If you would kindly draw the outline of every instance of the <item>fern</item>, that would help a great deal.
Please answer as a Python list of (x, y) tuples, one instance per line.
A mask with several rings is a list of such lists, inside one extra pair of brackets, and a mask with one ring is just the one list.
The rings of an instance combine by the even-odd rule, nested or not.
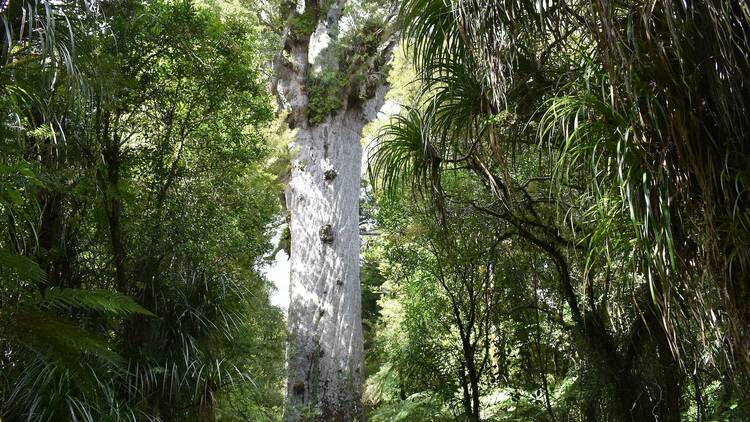
[(111, 291), (100, 289), (94, 290), (72, 289), (50, 289), (42, 302), (43, 307), (64, 311), (74, 309), (85, 309), (115, 315), (124, 315), (132, 313), (140, 314), (150, 316), (155, 316), (154, 314), (137, 303), (130, 297)]
[(45, 277), (45, 273), (37, 263), (27, 257), (19, 255), (4, 249), (0, 249), (0, 267), (3, 273), (9, 270), (23, 280), (34, 281), (44, 281)]
[(54, 315), (32, 308), (27, 308), (17, 312), (12, 316), (15, 323), (10, 329), (10, 333), (22, 343), (31, 349), (48, 356), (50, 360), (57, 360), (61, 357), (73, 357), (82, 354), (91, 354), (99, 358), (112, 363), (117, 363), (121, 361), (119, 355), (110, 349), (104, 340), (89, 332), (79, 327), (73, 322), (63, 317)]

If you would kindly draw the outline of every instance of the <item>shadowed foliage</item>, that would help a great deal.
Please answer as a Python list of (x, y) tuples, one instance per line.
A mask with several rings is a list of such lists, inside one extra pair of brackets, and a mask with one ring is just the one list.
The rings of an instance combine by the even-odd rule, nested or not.
[(263, 168), (267, 155), (261, 131), (273, 116), (262, 85), (256, 33), (247, 9), (239, 15), (225, 14), (225, 4), (184, 2), (13, 2), (1, 15), (3, 48), (0, 63), (0, 374), (0, 419), (14, 421), (216, 420), (217, 416), (246, 421), (280, 408), (283, 326), (281, 312), (268, 304), (269, 286), (257, 272), (260, 259), (269, 248), (267, 229), (277, 210), (277, 178)]
[[(695, 416), (701, 421), (712, 412), (702, 390), (715, 381), (727, 390), (723, 400), (747, 400), (748, 359), (748, 263), (747, 169), (748, 98), (750, 17), (745, 6), (734, 2), (597, 2), (451, 1), (413, 0), (401, 4), (403, 39), (409, 48), (423, 89), (413, 104), (382, 131), (370, 164), (376, 180), (388, 193), (407, 185), (435, 193), (428, 201), (442, 220), (454, 219), (450, 204), (465, 195), (446, 188), (447, 180), (467, 171), (485, 188), (485, 195), (462, 200), (467, 206), (516, 231), (518, 242), (527, 242), (558, 271), (558, 288), (573, 324), (571, 341), (582, 346), (588, 374), (594, 374), (604, 388), (593, 400), (604, 408), (582, 410), (582, 416), (637, 420), (679, 420), (689, 399), (697, 402)], [(430, 177), (420, 176), (437, 161), (431, 157), (441, 157)]]

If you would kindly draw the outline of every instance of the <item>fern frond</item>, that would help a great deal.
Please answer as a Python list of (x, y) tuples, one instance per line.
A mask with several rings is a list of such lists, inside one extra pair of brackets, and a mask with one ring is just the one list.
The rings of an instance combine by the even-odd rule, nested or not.
[(37, 263), (27, 257), (13, 253), (4, 249), (0, 249), (0, 268), (2, 272), (8, 271), (13, 273), (23, 280), (43, 282), (45, 278), (45, 273)]
[(102, 289), (93, 290), (75, 289), (51, 289), (46, 293), (45, 298), (42, 302), (42, 306), (47, 308), (60, 310), (81, 309), (85, 309), (115, 315), (124, 315), (133, 313), (150, 316), (156, 316), (154, 314), (134, 301), (132, 297), (126, 296), (115, 292)]
[(106, 361), (113, 363), (118, 363), (122, 360), (119, 355), (110, 349), (104, 340), (78, 326), (67, 318), (51, 314), (41, 310), (30, 308), (25, 308), (13, 314), (14, 323), (8, 330), (11, 336), (15, 337), (20, 343), (37, 352), (49, 357), (49, 362), (63, 356), (79, 356), (83, 354), (91, 354)]

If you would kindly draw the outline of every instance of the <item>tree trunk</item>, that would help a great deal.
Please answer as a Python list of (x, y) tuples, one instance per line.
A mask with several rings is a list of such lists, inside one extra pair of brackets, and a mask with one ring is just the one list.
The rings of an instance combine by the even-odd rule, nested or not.
[(462, 390), (462, 402), (464, 409), (464, 413), (468, 419), (472, 414), (472, 407), (471, 394), (469, 390), (469, 385), (468, 378), (466, 373), (465, 366), (462, 361), (459, 368), (459, 380), (461, 384)]
[[(364, 366), (359, 277), (359, 205), (362, 151), (360, 141), (365, 124), (374, 118), (383, 101), (386, 89), (381, 76), (395, 44), (393, 31), (378, 31), (378, 47), (363, 56), (352, 56), (349, 51), (364, 51), (360, 45), (332, 46), (338, 39), (338, 29), (346, 0), (297, 2), (281, 2), (281, 11), (288, 23), (283, 40), (284, 53), (277, 57), (272, 85), (281, 106), (289, 112), (287, 120), (291, 128), (297, 130), (292, 145), (292, 169), (286, 193), (286, 204), (290, 214), (291, 253), (290, 300), (288, 319), (287, 379), (285, 420), (364, 421), (361, 399)], [(311, 100), (309, 90), (331, 77), (337, 82)], [(337, 105), (332, 110), (327, 107), (332, 103)]]
[[(365, 124), (374, 118), (383, 101), (387, 89), (382, 80), (383, 68), (390, 58), (396, 40), (392, 31), (380, 31), (378, 47), (363, 58), (354, 59), (347, 51), (365, 51), (356, 44), (334, 49), (346, 0), (299, 1), (293, 9), (292, 2), (282, 2), (280, 11), (288, 23), (283, 39), (284, 51), (275, 61), (275, 79), (271, 84), (282, 108), (288, 110), (287, 123), (297, 131), (291, 146), (293, 156), (291, 173), (286, 193), (286, 204), (290, 214), (291, 254), (290, 296), (288, 322), (287, 373), (285, 420), (364, 421), (364, 414), (361, 402), (364, 360), (359, 272), (359, 200), (362, 153), (360, 141)], [(309, 90), (316, 82), (320, 86), (323, 76), (332, 77), (337, 81), (311, 102)], [(330, 112), (323, 104), (337, 104)]]
[[(461, 365), (461, 373), (462, 377), (466, 374), (465, 380), (462, 379), (465, 397), (468, 392), (466, 382), (467, 380), (470, 388), (470, 403), (465, 405), (468, 420), (473, 421), (480, 421), (480, 401), (479, 374), (476, 367), (474, 349), (469, 338), (462, 336), (462, 348), (465, 365)], [(469, 326), (469, 331), (472, 331)]]
[(293, 145), (298, 154), (293, 166), (287, 193), (287, 204), (291, 213), (291, 258), (290, 301), (288, 319), (289, 329), (287, 395), (287, 420), (297, 420), (313, 415), (322, 420), (351, 421), (364, 418), (360, 401), (363, 376), (363, 347), (359, 277), (359, 199), (361, 172), (361, 152), (360, 139), (365, 120), (360, 110), (341, 110), (317, 125), (298, 129)]

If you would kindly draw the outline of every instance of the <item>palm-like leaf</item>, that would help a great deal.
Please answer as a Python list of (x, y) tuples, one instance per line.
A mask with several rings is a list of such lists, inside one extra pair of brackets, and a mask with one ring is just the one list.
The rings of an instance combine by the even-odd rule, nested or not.
[[(750, 298), (750, 217), (746, 211), (750, 191), (747, 135), (750, 131), (750, 58), (750, 15), (744, 5), (719, 1), (676, 3), (665, 0), (613, 2), (534, 2), (519, 0), (407, 0), (402, 6), (403, 33), (424, 86), (417, 113), (410, 109), (383, 131), (394, 140), (391, 144), (381, 140), (381, 156), (373, 155), (373, 169), (392, 190), (399, 185), (430, 184), (441, 176), (424, 177), (426, 162), (420, 152), (429, 144), (432, 156), (441, 157), (437, 170), (455, 169), (454, 163), (463, 163), (483, 179), (513, 222), (535, 236), (551, 236), (542, 226), (552, 225), (552, 240), (571, 250), (569, 260), (576, 261), (579, 248), (586, 252), (579, 262), (590, 284), (577, 286), (582, 291), (596, 290), (594, 273), (621, 272), (614, 287), (606, 282), (601, 289), (617, 298), (645, 290), (659, 313), (673, 354), (681, 359), (698, 359), (703, 367), (735, 366), (740, 355), (748, 374)], [(550, 215), (520, 180), (512, 180), (519, 175), (550, 181), (548, 194), (557, 211)], [(618, 311), (630, 316), (642, 315), (644, 309), (617, 303)], [(520, 148), (521, 158), (515, 165), (505, 158), (510, 149)], [(728, 335), (735, 351), (718, 351), (711, 342), (726, 344)], [(705, 340), (701, 353), (691, 341), (699, 330)], [(733, 317), (716, 319), (708, 310), (722, 309)], [(523, 125), (507, 124), (504, 114), (522, 119)], [(569, 231), (574, 247), (557, 237)], [(586, 306), (592, 310), (599, 306), (593, 300)], [(615, 306), (604, 297), (603, 306)], [(502, 182), (507, 189), (494, 188)]]
[(437, 171), (441, 160), (432, 146), (432, 140), (426, 120), (430, 118), (422, 114), (418, 109), (408, 108), (405, 113), (394, 116), (390, 124), (383, 129), (377, 136), (374, 147), (374, 151), (371, 155), (369, 170), (371, 179), (374, 186), (390, 193), (397, 192), (400, 186), (411, 187), (418, 190), (439, 175)]

